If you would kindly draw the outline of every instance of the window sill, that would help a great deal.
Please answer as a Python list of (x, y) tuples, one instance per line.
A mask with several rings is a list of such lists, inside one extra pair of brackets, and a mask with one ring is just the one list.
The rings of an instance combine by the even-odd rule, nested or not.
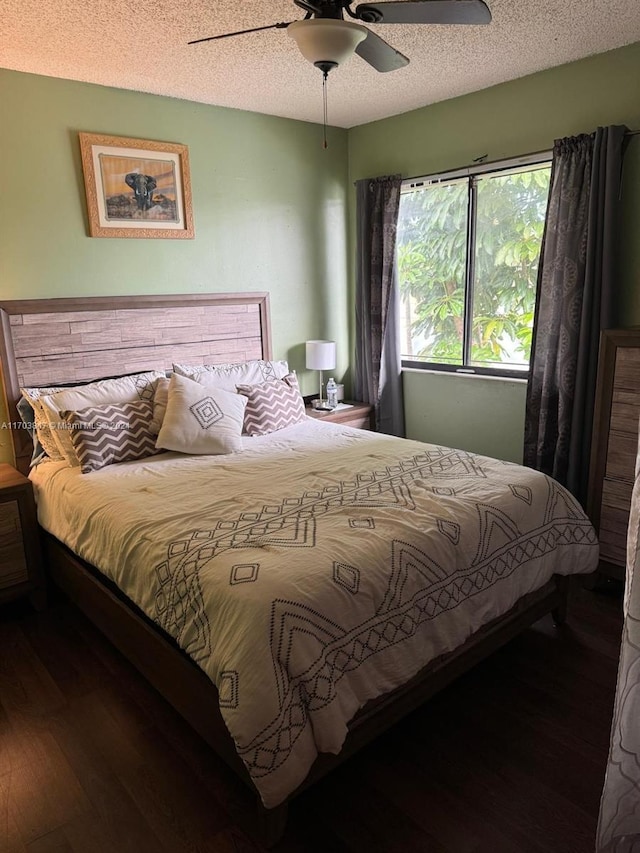
[(455, 379), (465, 378), (463, 379), (485, 380), (503, 382), (518, 384), (527, 384), (528, 378), (525, 374), (522, 378), (516, 377), (498, 376), (461, 371), (461, 372), (423, 368), (401, 367), (401, 373), (425, 374), (449, 377)]

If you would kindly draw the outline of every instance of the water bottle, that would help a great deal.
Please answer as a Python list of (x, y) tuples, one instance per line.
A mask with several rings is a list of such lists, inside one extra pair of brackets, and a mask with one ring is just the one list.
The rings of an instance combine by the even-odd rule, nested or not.
[(338, 390), (337, 385), (334, 378), (330, 378), (327, 383), (326, 387), (327, 401), (327, 406), (332, 409), (336, 408), (338, 404), (337, 396), (338, 394)]

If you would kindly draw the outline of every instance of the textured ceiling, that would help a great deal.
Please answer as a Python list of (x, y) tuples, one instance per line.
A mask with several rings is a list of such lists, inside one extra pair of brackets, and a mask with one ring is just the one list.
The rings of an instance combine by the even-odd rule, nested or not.
[[(0, 66), (10, 69), (140, 91), (315, 122), (322, 122), (322, 74), (304, 60), (286, 30), (270, 30), (188, 47), (189, 40), (218, 33), (303, 18), (303, 12), (289, 0), (43, 0), (0, 0)], [(385, 74), (378, 73), (356, 55), (329, 75), (329, 124), (349, 127), (407, 111), (640, 40), (640, 0), (487, 0), (494, 22), (488, 26), (370, 25), (378, 34), (411, 59), (408, 67)]]

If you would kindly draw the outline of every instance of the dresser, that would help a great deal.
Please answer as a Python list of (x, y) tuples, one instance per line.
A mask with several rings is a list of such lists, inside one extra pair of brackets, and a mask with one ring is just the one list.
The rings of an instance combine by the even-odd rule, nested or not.
[(640, 418), (640, 329), (605, 330), (601, 337), (593, 428), (587, 511), (598, 533), (601, 550), (600, 572), (611, 577), (624, 579), (625, 573), (627, 531), (634, 480)]
[(0, 602), (28, 594), (34, 606), (39, 609), (44, 606), (45, 598), (41, 556), (35, 505), (31, 481), (7, 464), (0, 464)]

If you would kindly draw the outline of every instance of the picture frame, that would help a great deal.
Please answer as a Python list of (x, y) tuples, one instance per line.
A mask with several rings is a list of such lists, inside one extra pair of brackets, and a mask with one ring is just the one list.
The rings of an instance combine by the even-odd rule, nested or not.
[(80, 132), (79, 137), (86, 195), (90, 237), (192, 239), (194, 234), (188, 148), (182, 144)]

